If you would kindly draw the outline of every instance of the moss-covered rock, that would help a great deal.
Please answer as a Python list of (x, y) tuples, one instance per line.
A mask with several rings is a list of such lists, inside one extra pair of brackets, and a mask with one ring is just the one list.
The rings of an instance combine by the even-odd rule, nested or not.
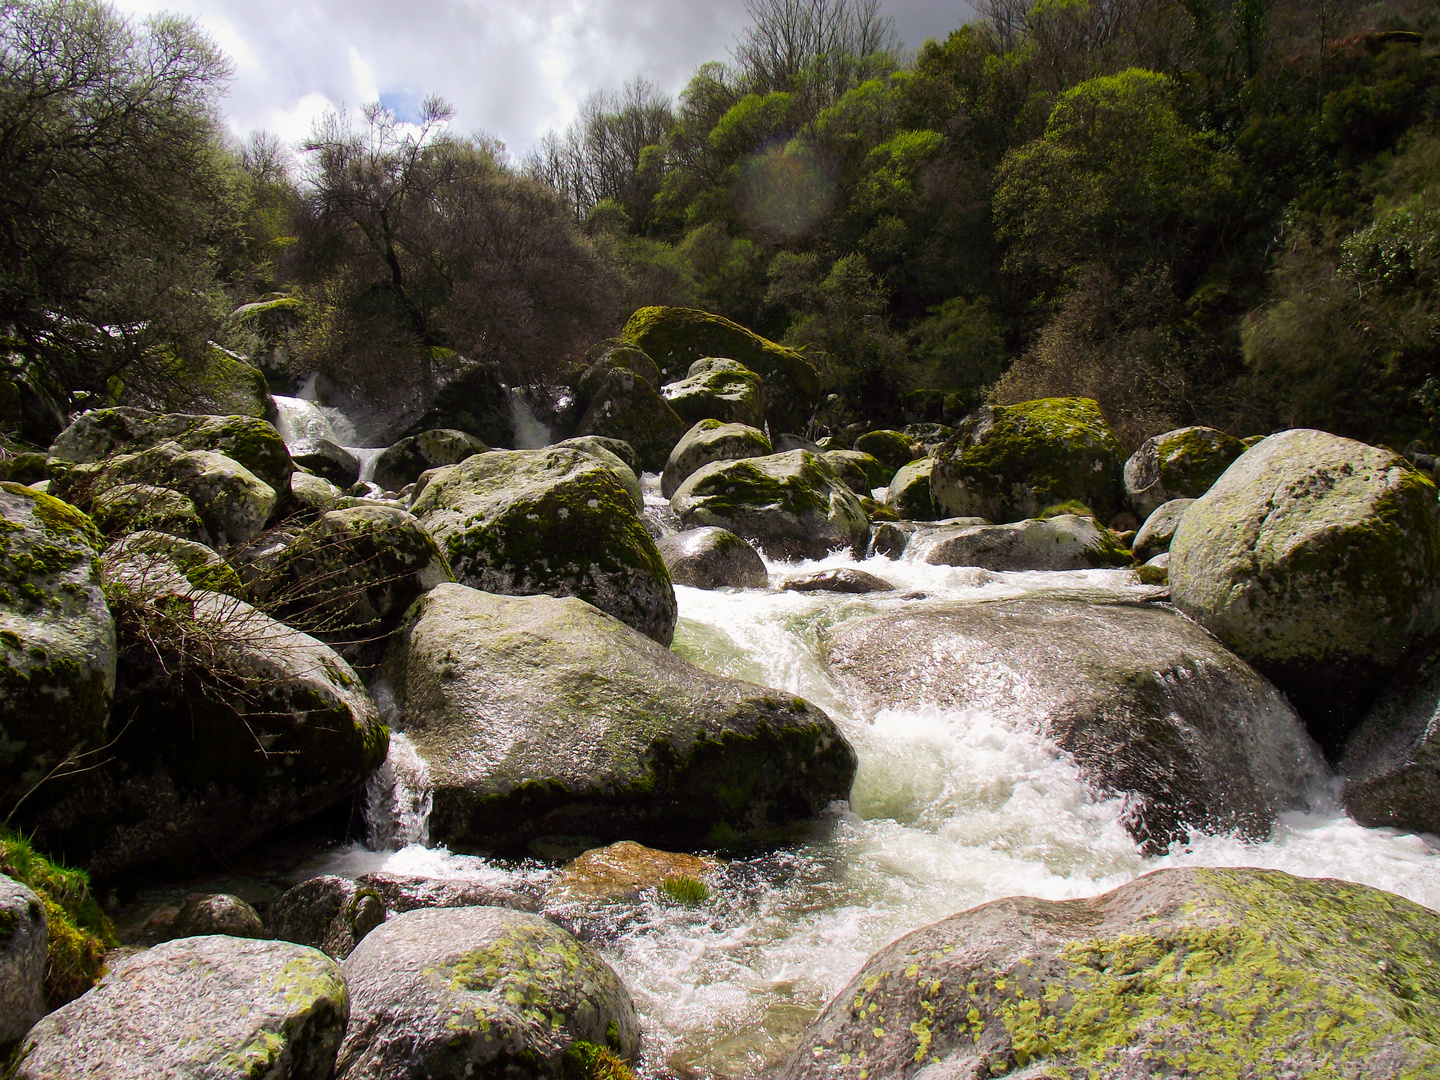
[(39, 896), (26, 885), (0, 873), (0, 1046), (6, 1054), (47, 1010), (44, 990), (47, 950), (47, 923), (44, 906)]
[(675, 584), (704, 589), (735, 588), (764, 588), (768, 583), (768, 572), (761, 557), (750, 544), (732, 532), (721, 528), (710, 527), (689, 530), (663, 537), (657, 541), (657, 547)]
[(170, 938), (195, 937), (217, 934), (246, 938), (266, 938), (263, 924), (257, 912), (248, 902), (232, 894), (208, 894), (198, 893), (187, 896), (181, 905), (170, 930)]
[(821, 456), (858, 496), (869, 497), (875, 488), (886, 486), (895, 472), (871, 454), (861, 451), (838, 449), (821, 451)]
[(708, 878), (713, 878), (721, 868), (720, 862), (712, 857), (656, 850), (630, 841), (621, 841), (604, 847), (589, 850), (566, 864), (547, 893), (547, 905), (604, 902), (634, 902), (661, 889), (667, 881), (685, 877), (702, 883)]
[(576, 395), (576, 404), (583, 415), (610, 371), (616, 369), (628, 370), (644, 380), (653, 388), (659, 389), (665, 380), (654, 360), (640, 348), (621, 338), (611, 338), (597, 343), (587, 350), (585, 362), (571, 381)]
[(628, 369), (616, 368), (609, 371), (599, 383), (577, 428), (577, 435), (596, 435), (625, 441), (635, 449), (644, 470), (660, 472), (672, 450), (684, 435), (688, 426), (650, 383)]
[(661, 492), (667, 498), (671, 498), (685, 480), (702, 466), (711, 462), (767, 456), (773, 453), (770, 440), (758, 427), (735, 423), (726, 423), (716, 419), (702, 419), (691, 428), (672, 450), (665, 464), (661, 479)]
[(854, 450), (872, 455), (889, 469), (892, 475), (897, 470), (923, 454), (923, 449), (918, 441), (899, 431), (883, 429), (865, 433), (855, 440)]
[(907, 423), (918, 424), (942, 424), (945, 418), (945, 392), (934, 389), (921, 389), (904, 394), (901, 399), (902, 407)]
[(908, 463), (895, 472), (888, 485), (888, 492), (885, 503), (900, 519), (915, 521), (932, 521), (939, 517), (931, 489), (931, 479), (935, 458), (925, 457)]
[(20, 485), (0, 482), (0, 786), (8, 809), (72, 753), (92, 751), (103, 745), (116, 677), (116, 649), (114, 627), (95, 566), (101, 540), (92, 522), (72, 506)]
[(40, 453), (21, 452), (0, 457), (0, 480), (21, 484), (26, 486), (47, 480), (49, 476), (49, 469), (47, 455)]
[(326, 875), (305, 881), (286, 891), (267, 911), (269, 936), (319, 949), (336, 960), (343, 960), (368, 933), (386, 920), (386, 910), (383, 900), (375, 890), (358, 884), (353, 880), (332, 875)]
[(620, 979), (596, 952), (563, 929), (538, 916), (496, 907), (418, 910), (395, 917), (367, 935), (342, 965), (353, 999), (353, 1015), (336, 1071), (350, 1080), (468, 1080), (473, 1076), (573, 1080), (568, 1061), (585, 1048), (605, 1048), (610, 1057), (633, 1057), (639, 1049), (639, 1027), (633, 1004)]
[(416, 482), (421, 474), (430, 469), (461, 462), (474, 454), (487, 452), (491, 448), (476, 437), (455, 429), (431, 429), (401, 440), (387, 448), (375, 459), (374, 482), (387, 491), (398, 491), (406, 485)]
[(798, 450), (768, 456), (709, 463), (690, 475), (671, 498), (672, 509), (687, 527), (715, 526), (729, 530), (758, 545), (773, 558), (819, 558), (839, 547), (862, 553), (869, 536), (869, 519), (853, 493), (823, 460), (808, 450)]
[(146, 385), (127, 387), (120, 396), (121, 405), (168, 413), (175, 412), (201, 413), (225, 416), (245, 416), (271, 422), (278, 421), (278, 409), (269, 389), (265, 373), (237, 355), (213, 346), (198, 360), (188, 362), (174, 359), (167, 363), (160, 379)]
[(545, 450), (496, 452), (474, 456), (459, 464), (432, 471), (413, 503), (413, 512), (443, 548), (458, 581), (491, 592), (516, 595), (578, 596), (662, 643), (669, 644), (678, 612), (669, 573), (622, 485), (611, 470), (579, 450), (550, 448)]
[(1143, 563), (1162, 553), (1168, 552), (1175, 532), (1185, 512), (1194, 500), (1190, 499), (1172, 499), (1151, 512), (1135, 536), (1132, 546), (1136, 560)]
[(803, 431), (819, 401), (820, 383), (818, 371), (800, 352), (771, 342), (725, 318), (694, 309), (670, 307), (645, 307), (634, 312), (622, 332), (624, 338), (644, 350), (659, 366), (663, 377), (674, 378), (696, 361), (710, 356), (732, 359), (763, 378), (770, 401), (768, 411), (773, 430)]
[(915, 423), (906, 425), (901, 432), (920, 445), (925, 454), (932, 455), (941, 445), (956, 434), (955, 428), (940, 423)]
[(912, 540), (905, 551), (907, 559), (938, 565), (979, 567), (990, 571), (1070, 570), (1129, 565), (1134, 559), (1115, 534), (1086, 515), (1063, 514), (1044, 519), (1032, 519), (1000, 525), (941, 525)]
[(1171, 542), (1169, 574), (1174, 603), (1287, 692), (1328, 754), (1337, 754), (1352, 727), (1412, 642), (1440, 628), (1440, 513), (1434, 484), (1395, 453), (1317, 431), (1301, 429), (1270, 436), (1235, 462), (1208, 492), (1187, 509)]
[(148, 484), (126, 483), (99, 491), (90, 502), (90, 516), (104, 536), (111, 537), (142, 530), (158, 531), (208, 546), (213, 542), (192, 499), (181, 492)]
[(1147, 439), (1125, 463), (1123, 474), (1127, 503), (1143, 521), (1164, 503), (1181, 498), (1197, 498), (1205, 493), (1232, 462), (1245, 452), (1246, 446), (1238, 439), (1214, 428), (1194, 426), (1163, 433)]
[(644, 511), (644, 493), (639, 479), (628, 462), (613, 451), (612, 447), (628, 445), (619, 441), (592, 435), (563, 440), (551, 445), (561, 448), (575, 449), (596, 459), (613, 473), (628, 493), (638, 514)]
[(43, 1019), (26, 1037), (28, 1052), (12, 1074), (19, 1080), (47, 1080), (67, 1076), (105, 1077), (109, 1080), (153, 1080), (158, 1077), (205, 1077), (217, 1080), (329, 1080), (349, 1016), (349, 995), (339, 966), (321, 952), (294, 944), (217, 935), (170, 941), (124, 959), (91, 992)]
[(1095, 899), (1056, 902), (1020, 897), (994, 901), (908, 934), (876, 953), (824, 1011), (780, 1074), (786, 1080), (902, 1076), (930, 1067), (946, 1076), (1163, 1077), (1426, 1077), (1440, 1069), (1440, 993), (1431, 973), (1440, 961), (1440, 914), (1368, 886), (1253, 869), (1160, 870)]
[(293, 462), (313, 474), (328, 480), (343, 489), (348, 489), (357, 483), (361, 470), (360, 460), (346, 448), (331, 440), (318, 437), (310, 437), (291, 443), (289, 449)]
[(512, 446), (514, 438), (511, 391), (504, 382), (498, 363), (483, 362), (464, 367), (459, 374), (446, 380), (433, 395), (426, 409), (400, 433), (401, 437), (415, 436), (431, 430), (446, 429), (462, 431), (491, 446)]
[(599, 844), (625, 838), (680, 851), (724, 842), (726, 838), (753, 837), (814, 816), (830, 801), (848, 794), (856, 756), (826, 714), (799, 698), (705, 672), (578, 599), (500, 597), (455, 585), (441, 585), (415, 604), (393, 646), (386, 668), (405, 733), (427, 765), (433, 794), (430, 835), (457, 848), (523, 853), (531, 843), (549, 835), (594, 837)]
[(665, 384), (661, 393), (685, 423), (694, 424), (706, 418), (762, 428), (764, 424), (766, 396), (763, 379), (738, 362), (727, 358), (713, 357), (699, 360), (691, 365), (685, 379)]
[(982, 409), (961, 421), (956, 434), (937, 452), (931, 487), (940, 513), (946, 516), (976, 516), (1003, 523), (1036, 516), (1045, 508), (1072, 500), (1089, 507), (1102, 521), (1109, 521), (1120, 508), (1122, 451), (1094, 400), (1082, 398), (1051, 398)]
[(105, 566), (110, 573), (123, 575), (131, 588), (159, 588), (184, 590), (188, 587), (239, 596), (243, 590), (241, 579), (232, 567), (216, 552), (206, 545), (154, 530), (140, 530), (126, 535), (106, 549)]
[(321, 477), (298, 471), (292, 475), (290, 487), (293, 506), (299, 511), (310, 514), (322, 514), (338, 508), (344, 493), (336, 485)]

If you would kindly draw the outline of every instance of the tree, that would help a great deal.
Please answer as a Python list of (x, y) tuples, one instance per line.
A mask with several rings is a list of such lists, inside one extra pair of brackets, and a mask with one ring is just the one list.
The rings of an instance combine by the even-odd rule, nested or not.
[(802, 76), (808, 75), (825, 101), (835, 100), (852, 82), (850, 62), (879, 53), (893, 52), (898, 47), (892, 19), (879, 13), (879, 0), (746, 0), (745, 8), (752, 20), (733, 50), (733, 60), (748, 91), (756, 93), (801, 89)]

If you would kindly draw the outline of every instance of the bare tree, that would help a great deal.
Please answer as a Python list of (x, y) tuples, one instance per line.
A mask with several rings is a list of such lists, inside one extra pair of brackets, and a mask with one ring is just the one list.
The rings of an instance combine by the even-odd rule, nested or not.
[(892, 19), (879, 13), (880, 0), (746, 0), (746, 9), (752, 20), (733, 50), (733, 60), (749, 90), (762, 93), (796, 88), (801, 76), (808, 72), (827, 89), (842, 92), (845, 87), (836, 85), (849, 61), (895, 50), (899, 46)]

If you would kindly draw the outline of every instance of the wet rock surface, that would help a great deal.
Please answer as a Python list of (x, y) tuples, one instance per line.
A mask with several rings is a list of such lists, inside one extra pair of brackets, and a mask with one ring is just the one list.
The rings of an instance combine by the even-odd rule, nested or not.
[(661, 538), (656, 544), (674, 583), (702, 589), (733, 588), (764, 588), (768, 583), (768, 572), (762, 559), (750, 544), (730, 531), (714, 527), (689, 530)]

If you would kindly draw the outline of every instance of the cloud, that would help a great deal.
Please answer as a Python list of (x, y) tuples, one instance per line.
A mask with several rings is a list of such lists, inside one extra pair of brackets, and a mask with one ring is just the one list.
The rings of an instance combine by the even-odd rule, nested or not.
[[(437, 93), (455, 105), (458, 130), (492, 132), (520, 156), (549, 128), (563, 129), (588, 92), (616, 88), (638, 74), (672, 93), (679, 92), (700, 62), (723, 59), (746, 20), (743, 0), (711, 0), (706, 4), (670, 0), (419, 0), (403, 6), (383, 0), (119, 0), (119, 9), (142, 17), (163, 9), (194, 18), (233, 60), (236, 73), (223, 107), (232, 127), (241, 134), (260, 126), (292, 141), (303, 137), (326, 108), (353, 108), (379, 97), (405, 118), (427, 94)], [(961, 1), (891, 0), (886, 6), (909, 44), (946, 33), (962, 22), (970, 9)]]

